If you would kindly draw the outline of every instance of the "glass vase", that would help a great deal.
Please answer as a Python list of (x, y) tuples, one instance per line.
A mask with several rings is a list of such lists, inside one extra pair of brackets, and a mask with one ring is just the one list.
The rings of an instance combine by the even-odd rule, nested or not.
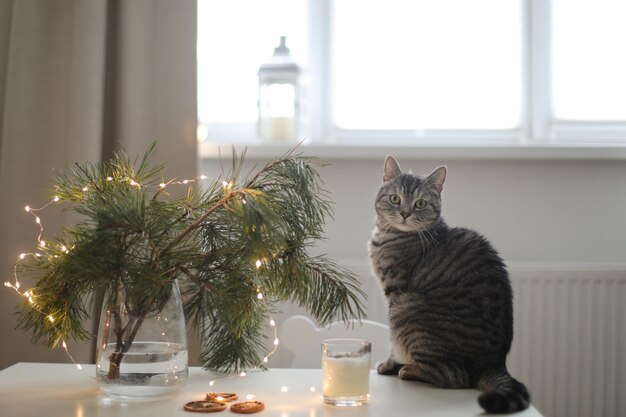
[(96, 358), (96, 377), (101, 390), (109, 396), (129, 399), (160, 396), (178, 390), (185, 385), (188, 375), (188, 355), (185, 324), (182, 301), (177, 281), (175, 280), (147, 296), (143, 294), (133, 294), (132, 289), (125, 288), (123, 284), (117, 283), (105, 293), (99, 325)]

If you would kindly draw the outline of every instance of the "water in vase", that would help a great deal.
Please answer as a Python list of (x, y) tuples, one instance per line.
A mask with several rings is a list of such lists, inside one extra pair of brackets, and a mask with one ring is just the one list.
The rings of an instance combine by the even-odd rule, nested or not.
[(97, 379), (103, 392), (111, 396), (123, 398), (149, 397), (163, 395), (177, 390), (185, 385), (188, 375), (188, 352), (186, 347), (180, 344), (160, 342), (134, 342), (131, 351), (124, 354), (119, 366), (119, 374), (115, 372), (111, 373), (111, 368), (116, 366), (110, 363), (115, 354), (115, 343), (109, 343), (104, 350), (100, 349), (97, 353)]

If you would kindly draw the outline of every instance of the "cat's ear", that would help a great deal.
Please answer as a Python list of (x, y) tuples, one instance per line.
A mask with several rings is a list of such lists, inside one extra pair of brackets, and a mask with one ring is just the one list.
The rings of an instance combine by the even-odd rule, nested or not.
[(384, 170), (383, 183), (394, 179), (402, 173), (402, 171), (396, 159), (393, 156), (389, 155), (385, 158), (384, 165)]
[(441, 192), (443, 188), (447, 174), (447, 166), (439, 166), (429, 174), (426, 181), (432, 186), (439, 192)]

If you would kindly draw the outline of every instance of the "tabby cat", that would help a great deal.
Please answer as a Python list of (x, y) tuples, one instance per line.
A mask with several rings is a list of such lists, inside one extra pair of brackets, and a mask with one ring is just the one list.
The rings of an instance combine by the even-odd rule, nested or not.
[(376, 224), (369, 246), (370, 259), (388, 302), (392, 344), (392, 352), (388, 359), (377, 366), (378, 374), (397, 375), (402, 379), (426, 382), (442, 388), (477, 388), (485, 392), (477, 398), (480, 405), (488, 413), (506, 413), (524, 410), (529, 406), (530, 396), (525, 386), (513, 378), (506, 369), (506, 356), (510, 349), (513, 334), (512, 291), (506, 268), (502, 260), (487, 240), (477, 232), (463, 228), (450, 228), (441, 216), (441, 193), (447, 174), (447, 167), (439, 166), (426, 178), (403, 172), (394, 157), (385, 158), (383, 183), (376, 198)]

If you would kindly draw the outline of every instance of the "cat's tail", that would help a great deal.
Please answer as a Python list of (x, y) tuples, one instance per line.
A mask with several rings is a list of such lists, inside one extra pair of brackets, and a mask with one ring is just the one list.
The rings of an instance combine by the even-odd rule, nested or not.
[(530, 394), (524, 385), (512, 377), (504, 367), (496, 369), (488, 370), (481, 375), (478, 381), (478, 389), (485, 392), (478, 397), (478, 401), (481, 407), (488, 413), (509, 413), (522, 411), (529, 407), (530, 399)]

